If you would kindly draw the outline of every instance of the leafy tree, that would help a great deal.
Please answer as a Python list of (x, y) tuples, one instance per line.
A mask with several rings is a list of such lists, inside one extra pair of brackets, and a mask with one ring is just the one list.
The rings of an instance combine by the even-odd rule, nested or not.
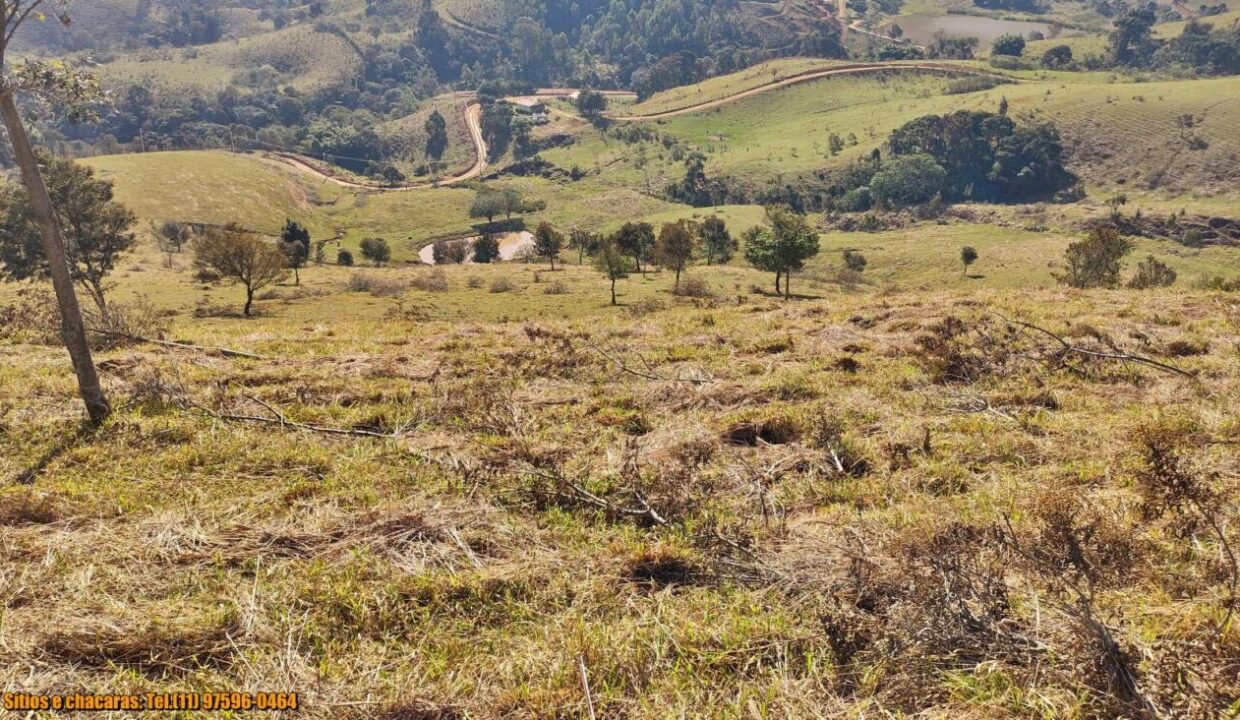
[(555, 260), (561, 251), (564, 243), (564, 235), (544, 221), (539, 223), (534, 234), (534, 245), (535, 253), (540, 257), (548, 257), (552, 270), (555, 270)]
[(583, 264), (585, 254), (594, 254), (599, 246), (601, 238), (596, 234), (574, 227), (570, 232), (568, 239), (568, 247), (577, 250), (579, 254), (579, 265)]
[(993, 41), (992, 46), (992, 54), (1018, 57), (1022, 55), (1026, 45), (1026, 42), (1023, 36), (1018, 34), (1009, 33), (1000, 36)]
[(924, 203), (945, 190), (947, 186), (947, 172), (928, 154), (916, 154), (893, 158), (884, 164), (882, 168), (873, 178), (869, 186), (875, 200), (884, 205), (895, 207)]
[(493, 262), (500, 258), (500, 245), (496, 235), (489, 233), (484, 233), (474, 241), (473, 250), (473, 259), (475, 263), (488, 264)]
[(1114, 288), (1119, 286), (1122, 259), (1134, 248), (1132, 241), (1124, 237), (1114, 227), (1097, 227), (1090, 231), (1086, 238), (1070, 244), (1065, 253), (1066, 266), (1064, 272), (1054, 275), (1059, 282), (1074, 288)]
[(972, 59), (976, 48), (979, 42), (976, 37), (959, 38), (949, 37), (940, 32), (935, 34), (927, 49), (929, 57), (933, 58), (954, 59)]
[(706, 253), (707, 265), (712, 265), (717, 261), (721, 264), (728, 263), (738, 248), (738, 242), (730, 233), (723, 219), (713, 215), (707, 217), (697, 228), (700, 242)]
[(664, 267), (672, 269), (675, 273), (675, 280), (674, 289), (678, 292), (681, 274), (692, 258), (696, 243), (696, 235), (692, 227), (685, 221), (663, 224), (654, 248), (654, 258)]
[(578, 112), (584, 117), (592, 120), (601, 117), (605, 111), (607, 106), (607, 97), (602, 93), (589, 88), (585, 88), (578, 95), (575, 102)]
[(307, 263), (310, 257), (311, 237), (309, 231), (297, 222), (287, 218), (280, 235), (281, 247), (285, 254), (288, 262), (288, 267), (294, 271), (295, 284), (300, 285), (299, 269)]
[(446, 120), (436, 108), (428, 117), (424, 125), (426, 137), (425, 152), (427, 156), (437, 160), (441, 159), (448, 146), (449, 141)]
[(490, 189), (485, 188), (478, 191), (474, 199), (469, 212), (470, 218), (486, 218), (488, 224), (493, 224), (496, 216), (507, 211), (509, 201), (503, 193)]
[(513, 214), (524, 212), (527, 206), (522, 192), (516, 188), (506, 188), (501, 193), (503, 200), (503, 206), (506, 218), (510, 220)]
[(432, 249), (433, 259), (436, 265), (453, 264), (462, 264), (469, 258), (470, 246), (467, 241), (442, 239), (434, 243)]
[(1145, 9), (1132, 9), (1122, 15), (1114, 21), (1112, 31), (1108, 38), (1107, 59), (1113, 65), (1139, 66), (1148, 62), (1152, 55), (1155, 45), (1152, 36), (1152, 28), (1156, 19), (1152, 11)]
[(860, 252), (849, 249), (843, 250), (843, 260), (846, 268), (851, 271), (858, 273), (863, 272), (868, 265), (868, 260)]
[[(44, 169), (46, 184), (58, 226), (62, 229), (70, 275), (93, 299), (102, 316), (106, 317), (105, 278), (115, 267), (117, 260), (135, 245), (136, 239), (131, 230), (136, 223), (135, 214), (113, 200), (113, 183), (95, 178), (93, 170), (67, 159), (40, 154), (39, 158)], [(27, 188), (19, 183), (8, 183), (0, 189), (0, 274), (15, 280), (48, 276), (49, 268), (44, 251), (39, 223)]]
[(1046, 50), (1043, 54), (1041, 60), (1042, 66), (1049, 69), (1061, 69), (1070, 66), (1073, 61), (1073, 53), (1071, 47), (1067, 45), (1057, 45)]
[(514, 111), (511, 105), (504, 103), (495, 103), (484, 108), (481, 120), (482, 135), (488, 149), (488, 159), (495, 162), (506, 153), (513, 137), (513, 125)]
[(344, 267), (352, 267), (354, 264), (354, 258), (352, 253), (346, 249), (342, 248), (338, 250), (336, 259), (337, 265)]
[(963, 273), (967, 276), (969, 267), (979, 258), (979, 253), (973, 246), (965, 246), (961, 248), (960, 257), (963, 267)]
[(620, 246), (617, 235), (603, 237), (593, 258), (595, 268), (604, 274), (610, 283), (611, 299), (611, 305), (617, 305), (616, 286), (617, 280), (627, 278), (632, 268), (631, 259)]
[(776, 291), (779, 292), (780, 277), (784, 278), (784, 299), (790, 298), (790, 279), (792, 272), (803, 268), (805, 260), (819, 253), (819, 234), (809, 225), (804, 216), (782, 206), (767, 206), (766, 216), (769, 227), (746, 233), (745, 257), (756, 267), (776, 272)]
[(615, 241), (618, 248), (633, 259), (637, 271), (645, 274), (642, 264), (643, 260), (648, 259), (655, 242), (654, 227), (648, 223), (642, 222), (627, 222), (616, 232)]
[(244, 315), (250, 317), (255, 293), (262, 288), (285, 279), (288, 275), (286, 256), (277, 247), (237, 225), (233, 224), (222, 228), (210, 228), (203, 234), (196, 237), (192, 244), (195, 267), (201, 270), (210, 270), (224, 278), (244, 286), (246, 293)]
[(1171, 268), (1151, 255), (1138, 264), (1135, 276), (1128, 282), (1127, 286), (1132, 289), (1148, 289), (1160, 287), (1167, 287), (1175, 283), (1178, 274)]
[(192, 232), (188, 224), (172, 220), (168, 220), (158, 224), (152, 223), (152, 231), (161, 250), (168, 253), (181, 253), (185, 245), (189, 242)]
[(391, 259), (391, 250), (387, 241), (381, 238), (373, 237), (363, 239), (360, 244), (360, 252), (364, 258), (373, 262), (376, 267), (380, 267)]

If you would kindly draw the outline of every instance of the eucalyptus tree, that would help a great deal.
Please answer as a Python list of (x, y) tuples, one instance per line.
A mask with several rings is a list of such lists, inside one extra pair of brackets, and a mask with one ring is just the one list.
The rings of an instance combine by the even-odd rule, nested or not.
[(24, 61), (12, 66), (9, 61), (9, 51), (18, 32), (28, 23), (52, 20), (68, 26), (68, 0), (0, 0), (0, 113), (39, 230), (42, 248), (53, 285), (61, 317), (61, 334), (76, 374), (80, 394), (92, 424), (101, 424), (112, 411), (101, 386), (93, 361), (60, 226), (18, 105), (18, 96), (61, 101), (75, 119), (86, 117), (89, 99), (98, 93), (98, 83), (61, 61)]

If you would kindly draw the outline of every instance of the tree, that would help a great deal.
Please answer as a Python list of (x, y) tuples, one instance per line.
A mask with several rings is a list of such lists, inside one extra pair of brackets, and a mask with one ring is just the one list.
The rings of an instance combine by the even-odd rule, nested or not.
[(470, 244), (464, 240), (454, 240), (442, 239), (435, 242), (432, 247), (433, 260), (436, 265), (455, 264), (462, 264), (469, 258)]
[(337, 253), (337, 257), (336, 261), (338, 266), (345, 267), (350, 267), (354, 266), (354, 258), (352, 253), (348, 249), (340, 248)]
[(1107, 58), (1112, 65), (1142, 65), (1151, 58), (1155, 45), (1152, 39), (1152, 28), (1156, 19), (1152, 11), (1144, 9), (1132, 9), (1122, 15), (1114, 21), (1113, 29), (1108, 38)]
[[(133, 248), (137, 240), (131, 230), (137, 221), (134, 213), (114, 201), (112, 183), (94, 178), (94, 171), (69, 159), (54, 157), (40, 153), (38, 157), (44, 169), (47, 189), (52, 202), (58, 227), (62, 228), (71, 278), (93, 299), (102, 317), (107, 318), (104, 278), (114, 269), (121, 255)], [(0, 273), (15, 280), (49, 276), (49, 265), (43, 250), (40, 227), (26, 187), (11, 182), (0, 190)]]
[(311, 239), (309, 231), (298, 223), (287, 218), (280, 235), (281, 247), (286, 256), (289, 269), (294, 270), (295, 284), (300, 285), (299, 269), (308, 262), (310, 257)]
[(425, 151), (427, 156), (437, 160), (441, 159), (448, 146), (448, 137), (446, 120), (436, 108), (429, 116), (423, 126), (427, 137), (425, 145)]
[(1065, 272), (1054, 275), (1059, 282), (1074, 288), (1114, 288), (1119, 285), (1122, 259), (1134, 249), (1132, 241), (1124, 237), (1114, 227), (1099, 227), (1092, 229), (1086, 238), (1070, 244), (1065, 252)]
[(493, 224), (495, 217), (506, 211), (508, 204), (507, 199), (503, 193), (488, 189), (481, 189), (476, 194), (469, 212), (470, 218), (486, 218), (488, 224)]
[(497, 237), (490, 233), (484, 233), (474, 241), (473, 250), (473, 259), (475, 263), (488, 264), (493, 262), (500, 258), (500, 246)]
[(545, 257), (549, 259), (552, 271), (555, 269), (555, 260), (561, 251), (564, 243), (564, 235), (544, 221), (539, 223), (534, 234), (534, 251), (540, 257)]
[(923, 203), (944, 191), (947, 184), (947, 172), (931, 156), (924, 154), (895, 157), (885, 163), (880, 171), (874, 175), (869, 186), (875, 200), (881, 204), (893, 207)]
[(509, 221), (514, 213), (520, 213), (524, 211), (526, 207), (523, 194), (519, 189), (513, 188), (507, 188), (502, 191), (501, 195), (503, 200), (503, 209), (507, 218)]
[(262, 288), (285, 279), (288, 274), (286, 255), (272, 244), (234, 224), (220, 228), (210, 228), (203, 234), (196, 237), (192, 244), (195, 268), (212, 271), (224, 278), (244, 286), (246, 293), (244, 316), (250, 317), (255, 293)]
[(862, 273), (868, 265), (868, 261), (862, 253), (849, 249), (843, 250), (843, 261), (847, 269), (856, 273)]
[(607, 106), (607, 97), (602, 93), (589, 88), (585, 88), (578, 95), (575, 102), (579, 113), (584, 117), (591, 120), (595, 120), (601, 117), (605, 111)]
[(643, 222), (626, 222), (617, 232), (615, 236), (615, 242), (620, 251), (633, 258), (636, 269), (644, 275), (642, 261), (648, 258), (655, 242), (654, 228), (651, 224)]
[(696, 243), (696, 234), (686, 221), (663, 224), (654, 248), (654, 258), (664, 267), (672, 269), (675, 273), (675, 279), (674, 290), (678, 293), (681, 274), (692, 258)]
[(844, 149), (845, 145), (841, 136), (837, 133), (830, 133), (828, 140), (828, 148), (831, 155), (833, 156), (837, 155)]
[(1073, 61), (1073, 53), (1071, 47), (1067, 45), (1057, 45), (1046, 50), (1043, 54), (1041, 60), (1043, 67), (1050, 69), (1060, 69), (1068, 67)]
[(185, 245), (189, 242), (192, 232), (188, 224), (172, 220), (168, 220), (161, 223), (151, 223), (151, 230), (161, 250), (170, 254), (175, 253), (181, 253)]
[[(32, 215), (38, 228), (44, 257), (57, 300), (61, 323), (61, 335), (71, 359), (81, 396), (91, 422), (98, 426), (112, 411), (100, 384), (90, 349), (60, 226), (16, 100), (16, 93), (21, 90), (52, 94), (71, 104), (88, 99), (98, 92), (98, 84), (75, 73), (64, 64), (25, 63), (23, 69), (34, 71), (10, 75), (7, 65), (7, 49), (24, 22), (30, 19), (43, 20), (43, 14), (34, 12), (43, 0), (3, 0), (0, 6), (0, 115), (6, 130), (16, 163), (29, 197)], [(63, 1), (56, 16), (62, 25), (69, 25), (69, 17)], [(81, 113), (71, 109), (71, 119), (81, 119)]]
[(776, 291), (778, 292), (781, 275), (784, 279), (784, 298), (790, 298), (790, 277), (792, 272), (803, 268), (805, 260), (819, 253), (819, 234), (811, 227), (803, 216), (784, 206), (767, 206), (766, 215), (769, 228), (747, 233), (745, 253), (748, 260), (756, 267), (776, 272)]
[(1137, 272), (1127, 285), (1131, 289), (1149, 289), (1159, 287), (1167, 287), (1175, 283), (1178, 274), (1166, 264), (1158, 260), (1151, 255), (1137, 265)]
[(579, 265), (583, 264), (585, 255), (595, 253), (601, 240), (599, 236), (581, 229), (574, 227), (570, 232), (568, 239), (568, 247), (577, 250), (579, 254)]
[(1017, 57), (1021, 56), (1025, 48), (1026, 42), (1023, 36), (1018, 34), (1009, 33), (1002, 35), (994, 40), (992, 44), (992, 54)]
[(372, 261), (376, 267), (380, 267), (385, 263), (389, 261), (391, 257), (391, 250), (387, 241), (381, 238), (373, 237), (363, 239), (360, 244), (360, 250), (363, 258)]
[(593, 259), (595, 268), (604, 274), (610, 283), (611, 299), (611, 305), (617, 305), (616, 286), (617, 280), (627, 278), (631, 269), (631, 259), (620, 246), (617, 235), (610, 235), (602, 238)]
[(707, 217), (698, 227), (699, 239), (706, 253), (707, 265), (712, 265), (717, 261), (721, 264), (728, 263), (738, 247), (737, 241), (730, 233), (723, 219), (713, 215)]
[(963, 273), (967, 276), (969, 267), (979, 258), (979, 254), (977, 250), (971, 246), (965, 246), (961, 248), (960, 257), (963, 267)]

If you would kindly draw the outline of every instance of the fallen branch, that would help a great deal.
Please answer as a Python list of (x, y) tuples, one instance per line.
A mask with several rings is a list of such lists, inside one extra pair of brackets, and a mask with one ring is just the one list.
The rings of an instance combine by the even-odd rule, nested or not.
[(204, 346), (154, 339), (116, 331), (90, 328), (87, 332), (112, 337), (126, 339), (136, 342), (152, 344), (171, 348), (189, 350), (197, 352), (212, 353), (228, 357), (263, 360), (268, 358), (262, 355), (222, 347), (210, 346)]
[(1011, 324), (1035, 331), (1053, 339), (1060, 344), (1062, 354), (1074, 354), (1099, 359), (1133, 362), (1151, 367), (1155, 369), (1189, 378), (1195, 378), (1194, 374), (1171, 365), (1163, 363), (1148, 357), (1124, 352), (1106, 352), (1091, 350), (1073, 345), (1059, 335), (1047, 329), (1034, 324), (1023, 321), (1010, 319), (998, 313), (993, 313), (998, 317)]
[(679, 376), (675, 377), (669, 377), (656, 373), (650, 363), (640, 353), (636, 353), (646, 369), (642, 370), (631, 367), (620, 358), (608, 352), (591, 340), (586, 340), (586, 344), (606, 360), (615, 365), (621, 371), (644, 379), (667, 382), (681, 382), (696, 385), (700, 385), (712, 382), (714, 378), (703, 378)]

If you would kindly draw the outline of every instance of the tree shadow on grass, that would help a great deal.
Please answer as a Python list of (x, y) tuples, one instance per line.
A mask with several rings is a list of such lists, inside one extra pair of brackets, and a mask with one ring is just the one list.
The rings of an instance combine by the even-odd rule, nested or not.
[(15, 476), (14, 483), (21, 485), (28, 485), (33, 484), (38, 475), (66, 452), (75, 448), (94, 437), (98, 431), (97, 427), (86, 421), (81, 421), (73, 431), (55, 441), (35, 462)]

